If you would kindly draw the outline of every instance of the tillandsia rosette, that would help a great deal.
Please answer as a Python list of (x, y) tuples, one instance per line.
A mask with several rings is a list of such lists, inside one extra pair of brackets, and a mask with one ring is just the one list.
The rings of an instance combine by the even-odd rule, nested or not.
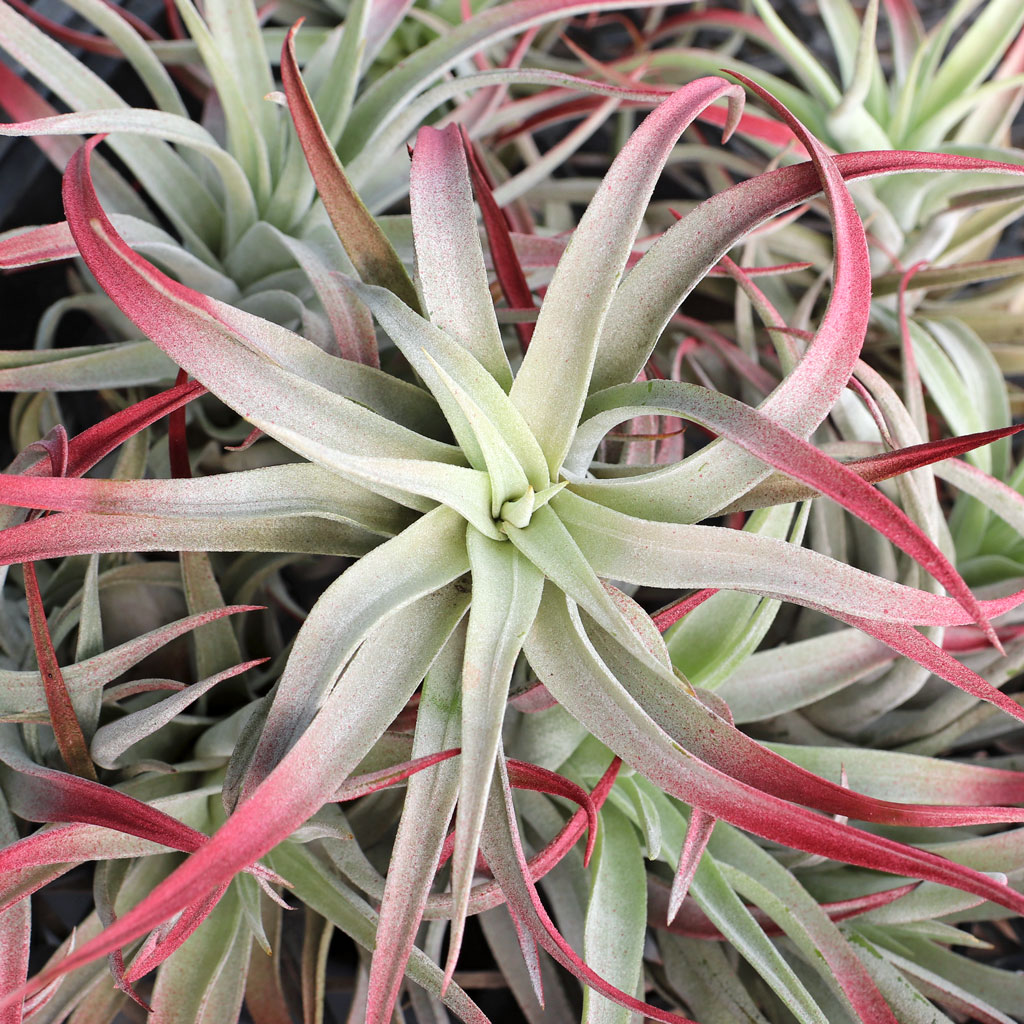
[[(485, 215), (492, 264), (509, 305), (532, 320), (533, 290), (473, 152), (456, 126), (421, 128), (413, 148), (409, 192), (415, 283), (339, 164), (286, 44), (281, 72), (298, 139), (351, 267), (335, 282), (367, 307), (405, 362), (400, 373), (337, 357), (283, 326), (172, 278), (127, 244), (92, 181), (94, 138), (75, 151), (64, 174), (66, 227), (98, 286), (187, 379), (72, 438), (56, 429), (0, 479), (0, 500), (13, 511), (0, 539), (4, 564), (113, 552), (286, 552), (352, 559), (315, 602), (288, 650), (269, 667), (242, 658), (233, 632), (219, 641), (202, 680), (154, 702), (116, 674), (173, 635), (214, 626), (249, 603), (205, 611), (60, 669), (34, 569), (24, 574), (38, 673), (21, 673), (0, 743), (9, 845), (0, 854), (6, 1014), (104, 1012), (158, 968), (149, 1001), (156, 1019), (236, 1020), (243, 998), (288, 1020), (277, 974), (247, 966), (280, 938), (283, 891), (307, 904), (311, 978), (332, 926), (369, 951), (365, 1020), (389, 1022), (406, 979), (428, 1013), (439, 999), (467, 1022), (487, 1019), (454, 980), (468, 914), (477, 915), (523, 1005), (571, 1005), (538, 946), (586, 985), (584, 1016), (592, 1021), (724, 1019), (888, 1022), (944, 1019), (919, 993), (997, 1021), (1015, 1011), (1004, 974), (952, 954), (952, 920), (982, 903), (1020, 913), (1024, 899), (1006, 877), (1024, 868), (1019, 829), (988, 834), (991, 826), (1024, 821), (1024, 785), (1019, 771), (850, 747), (768, 744), (744, 732), (757, 680), (727, 689), (785, 601), (846, 624), (836, 647), (866, 669), (825, 663), (806, 645), (794, 657), (835, 694), (896, 657), (1018, 722), (1022, 707), (999, 689), (994, 656), (976, 671), (940, 633), (949, 628), (975, 651), (1013, 645), (1000, 618), (1020, 607), (1024, 592), (978, 599), (953, 566), (926, 466), (1007, 436), (1012, 427), (928, 443), (888, 381), (860, 359), (872, 304), (868, 245), (846, 181), (914, 170), (1020, 174), (1016, 166), (951, 153), (867, 152), (833, 156), (777, 99), (741, 78), (798, 138), (810, 160), (756, 175), (695, 206), (638, 258), (633, 246), (657, 180), (681, 132), (714, 104), (726, 103), (725, 136), (739, 123), (744, 92), (734, 81), (702, 77), (663, 99), (622, 147), (556, 265), (520, 358), (511, 359), (495, 308), (473, 197)], [(740, 266), (726, 262), (776, 339), (781, 378), (757, 408), (706, 385), (656, 378), (644, 368), (681, 302), (752, 230), (822, 193), (835, 244), (828, 305), (813, 332), (790, 331)], [(206, 390), (290, 456), (282, 463), (191, 478), (181, 410)], [(27, 895), (76, 863), (97, 859), (95, 918), (27, 983)], [(803, 545), (814, 498), (831, 499), (910, 565), (908, 586)], [(687, 420), (717, 437), (690, 455), (648, 465), (615, 456), (615, 427), (639, 416)], [(171, 479), (104, 479), (83, 475), (143, 428), (170, 413)], [(159, 757), (175, 774), (153, 773), (161, 738), (193, 701), (255, 668), (273, 687), (233, 692), (241, 706)], [(856, 401), (892, 445), (841, 463), (808, 439), (831, 417), (841, 426)], [(689, 621), (733, 594), (753, 602), (740, 637), (716, 627), (717, 646), (702, 651)], [(406, 787), (395, 834), (337, 805), (399, 782)], [(627, 592), (640, 587), (697, 592), (651, 617)], [(975, 490), (1013, 526), (1020, 508), (987, 476)], [(75, 987), (76, 967), (99, 980), (107, 956), (115, 984)], [(808, 676), (770, 689), (797, 707)], [(14, 817), (57, 824), (18, 840)], [(753, 511), (742, 530), (713, 524), (719, 514)], [(900, 476), (899, 505), (872, 483)], [(217, 593), (210, 560), (191, 574)], [(658, 1000), (644, 1002), (646, 958)], [(113, 706), (103, 716), (88, 702), (101, 692)], [(58, 752), (32, 726), (49, 722)], [(547, 874), (568, 884), (537, 892)], [(739, 972), (723, 941), (750, 967)]]

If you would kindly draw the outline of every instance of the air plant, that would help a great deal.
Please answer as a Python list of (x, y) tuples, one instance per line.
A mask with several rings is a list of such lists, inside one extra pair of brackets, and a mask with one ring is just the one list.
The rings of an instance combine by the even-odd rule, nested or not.
[[(409, 190), (418, 288), (406, 291), (403, 264), (333, 157), (289, 48), (282, 56), (285, 91), (313, 175), (333, 223), (348, 225), (349, 274), (334, 280), (366, 305), (408, 366), (403, 374), (370, 372), (271, 321), (170, 278), (131, 246), (106, 213), (91, 172), (94, 138), (73, 154), (63, 185), (68, 228), (76, 249), (108, 297), (191, 381), (69, 442), (59, 431), (0, 480), (0, 500), (12, 508), (49, 511), (0, 532), (4, 564), (114, 551), (291, 552), (352, 558), (304, 620), (270, 692), (237, 689), (237, 707), (194, 727), (175, 774), (125, 780), (116, 772), (146, 770), (185, 703), (253, 665), (232, 653), (233, 633), (201, 648), (224, 660), (200, 682), (151, 705), (130, 683), (106, 693), (109, 715), (82, 727), (76, 700), (108, 688), (129, 654), (59, 672), (29, 583), (40, 672), (6, 714), (4, 790), (15, 816), (62, 823), (12, 843), (2, 852), (4, 947), (19, 950), (27, 926), (23, 898), (74, 862), (98, 859), (97, 918), (26, 988), (24, 958), (14, 958), (4, 1007), (13, 1020), (24, 994), (68, 1008), (87, 997), (92, 1012), (134, 994), (133, 984), (162, 963), (151, 997), (155, 1013), (231, 1020), (247, 996), (284, 1006), (274, 972), (248, 971), (255, 940), (273, 949), (282, 911), (270, 901), (284, 888), (368, 950), (367, 1021), (388, 1021), (407, 974), (467, 1021), (485, 1018), (453, 981), (467, 915), (506, 905), (512, 921), (486, 925), (495, 948), (519, 948), (525, 1001), (557, 1001), (538, 945), (587, 984), (586, 1015), (611, 1022), (638, 1010), (657, 1020), (725, 1019), (729, 1005), (761, 1020), (763, 999), (739, 980), (733, 964), (710, 944), (723, 937), (750, 963), (761, 984), (799, 1021), (917, 1020), (910, 980), (957, 1009), (987, 1001), (937, 981), (949, 927), (934, 921), (985, 902), (1019, 912), (1024, 898), (1004, 880), (1021, 865), (1017, 830), (985, 837), (984, 826), (1022, 821), (1019, 772), (854, 749), (761, 743), (735, 726), (759, 717), (722, 698), (784, 600), (851, 626), (841, 646), (871, 670), (899, 654), (953, 685), (972, 706), (1024, 719), (1019, 704), (935, 640), (943, 627), (1000, 649), (998, 617), (1014, 613), (1024, 594), (978, 600), (944, 554), (936, 506), (921, 484), (905, 480), (903, 509), (871, 484), (964, 452), (1010, 433), (1010, 427), (840, 463), (807, 439), (829, 418), (867, 409), (899, 439), (914, 421), (885, 379), (858, 361), (870, 315), (870, 271), (863, 228), (845, 181), (894, 171), (1018, 172), (1014, 166), (949, 154), (859, 152), (836, 158), (762, 88), (744, 80), (800, 140), (810, 161), (771, 170), (707, 199), (636, 259), (633, 245), (661, 169), (680, 133), (711, 104), (726, 102), (726, 134), (738, 123), (742, 90), (721, 78), (700, 78), (662, 101), (625, 144), (556, 265), (522, 361), (509, 359), (485, 268), (469, 175), (473, 154), (455, 127), (421, 129), (416, 137)], [(680, 302), (741, 241), (771, 218), (822, 193), (833, 226), (831, 297), (817, 329), (806, 337), (775, 324), (783, 379), (757, 409), (721, 391), (676, 380), (637, 380)], [(206, 388), (267, 439), (277, 464), (190, 478), (179, 410)], [(822, 494), (861, 520), (951, 596), (873, 575), (804, 545), (811, 505)], [(640, 415), (684, 419), (717, 434), (717, 441), (664, 465), (615, 460), (609, 430)], [(107, 479), (82, 475), (118, 443), (166, 411), (171, 419), (172, 479)], [(334, 805), (403, 779), (407, 784), (386, 877), (367, 856), (357, 804), (349, 819)], [(538, 897), (537, 881), (558, 863), (575, 878), (584, 867), (573, 848), (589, 826), (582, 958)], [(505, 293), (533, 302), (484, 182), (474, 194), (486, 214), (494, 266)], [(720, 626), (700, 643), (700, 610), (730, 595), (752, 602), (737, 636)], [(658, 991), (670, 1008), (638, 1001), (649, 915), (659, 933)], [(697, 591), (651, 617), (626, 592), (640, 586)], [(109, 956), (117, 990), (52, 984)], [(451, 928), (444, 967), (415, 943), (422, 919)], [(723, 511), (755, 510), (742, 530), (714, 523)], [(17, 721), (50, 721), (57, 751)], [(947, 828), (937, 849), (923, 847), (918, 829)], [(173, 630), (208, 629), (216, 617), (183, 621)], [(426, 945), (438, 948), (443, 931), (428, 924)], [(529, 857), (518, 814), (537, 845)]]
[[(0, 758), (6, 766), (3, 939), (8, 990), (26, 977), (27, 896), (74, 862), (97, 860), (95, 915), (32, 986), (37, 1014), (112, 1016), (148, 970), (159, 969), (150, 999), (159, 1018), (232, 1020), (243, 1000), (289, 1019), (276, 973), (247, 968), (256, 943), (280, 955), (281, 891), (288, 887), (307, 905), (310, 949), (336, 926), (370, 951), (368, 1020), (387, 1020), (406, 975), (469, 1021), (483, 1016), (453, 980), (466, 913), (508, 906), (480, 919), (524, 1008), (566, 1001), (537, 944), (588, 984), (587, 1017), (618, 1021), (639, 1008), (657, 1020), (763, 1018), (776, 1004), (800, 1021), (941, 1019), (918, 992), (984, 1019), (1003, 1019), (1017, 1007), (1010, 983), (944, 948), (964, 939), (947, 921), (1023, 905), (1004, 877), (1021, 868), (1017, 830), (986, 837), (986, 825), (1022, 820), (1018, 772), (842, 746), (807, 727), (786, 747), (736, 729), (847, 691), (903, 653), (908, 671), (953, 682), (952, 698), (1015, 725), (1021, 708), (999, 690), (1021, 653), (1012, 618), (1021, 595), (977, 601), (951, 564), (926, 466), (1006, 436), (1010, 428), (928, 443), (886, 380), (859, 362), (871, 302), (867, 242), (844, 180), (908, 170), (1014, 172), (1014, 167), (952, 155), (872, 153), (835, 157), (759, 88), (812, 159), (732, 186), (686, 215), (640, 258), (634, 247), (657, 176), (685, 125), (720, 100), (728, 129), (739, 119), (740, 89), (718, 78), (695, 81), (661, 103), (623, 148), (554, 270), (522, 360), (509, 358), (487, 278), (468, 174), (475, 158), (455, 128), (421, 130), (415, 143), (410, 194), (418, 289), (335, 160), (286, 48), (285, 89), (305, 155), (346, 254), (330, 287), (348, 303), (365, 302), (410, 369), (384, 373), (333, 356), (283, 326), (170, 277), (131, 247), (92, 186), (93, 140), (75, 154), (65, 176), (68, 231), (99, 286), (189, 381), (69, 440), (58, 431), (25, 453), (0, 481), (0, 499), (11, 509), (50, 510), (0, 533), (5, 563), (90, 554), (75, 665), (58, 671), (48, 627), (74, 630), (74, 616), (46, 613), (61, 578), (26, 584), (40, 673), (13, 675)], [(724, 263), (773, 332), (782, 378), (758, 410), (708, 386), (639, 377), (680, 302), (751, 230), (822, 192), (836, 243), (829, 304), (813, 334), (788, 329), (745, 269)], [(98, 552), (206, 551), (186, 572), (190, 600), (220, 606), (230, 572), (217, 552), (288, 553), (354, 558), (311, 609), (291, 649), (256, 667), (211, 607), (104, 654), (94, 619)], [(264, 437), (245, 453), (258, 467), (190, 478), (182, 407), (208, 389)], [(473, 178), (500, 284), (521, 319), (534, 299), (515, 256), (562, 246), (510, 239), (478, 169)], [(135, 657), (174, 635), (203, 628), (194, 634), (202, 682), (113, 682)], [(683, 459), (680, 439), (650, 438), (660, 460), (648, 466), (608, 431), (638, 417), (694, 421), (720, 438)], [(792, 644), (795, 669), (771, 676), (773, 648), (755, 654), (784, 600), (849, 626)], [(819, 494), (835, 500), (862, 522), (878, 575), (820, 553)], [(107, 479), (82, 475), (129, 437), (116, 477), (161, 469), (137, 431), (170, 413), (170, 479)], [(826, 421), (880, 424), (895, 452), (840, 443), (840, 464), (807, 440)], [(365, 819), (392, 810), (367, 793), (405, 779), (408, 786), (392, 851)], [(638, 585), (697, 592), (650, 616), (628, 596)], [(668, 1010), (638, 1002), (648, 927), (655, 928), (659, 961), (647, 973)], [(244, 670), (250, 683), (230, 691), (229, 711), (188, 718), (188, 703), (222, 691)], [(981, 476), (975, 490), (1016, 529), (1020, 506)], [(62, 823), (16, 842), (15, 817)], [(869, 484), (912, 470), (894, 494), (906, 512)], [(898, 566), (890, 542), (909, 556), (908, 587), (885, 579)], [(752, 512), (741, 530), (715, 524), (716, 515)], [(718, 943), (726, 941), (751, 965), (754, 985)], [(546, 910), (536, 884), (560, 871)], [(923, 848), (919, 826), (940, 826), (939, 844)], [(442, 970), (436, 955), (450, 926), (450, 954)], [(590, 826), (586, 855), (573, 849)], [(362, 798), (347, 816), (335, 804)]]

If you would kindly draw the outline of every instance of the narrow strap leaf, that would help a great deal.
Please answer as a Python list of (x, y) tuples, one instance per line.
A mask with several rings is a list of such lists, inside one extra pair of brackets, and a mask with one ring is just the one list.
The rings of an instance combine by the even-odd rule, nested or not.
[(756, 835), (834, 859), (907, 876), (941, 881), (963, 891), (984, 894), (1005, 906), (1024, 906), (1024, 897), (986, 875), (929, 853), (830, 820), (726, 776), (682, 749), (646, 715), (637, 703), (607, 687), (594, 688), (594, 679), (612, 678), (586, 642), (582, 624), (562, 594), (548, 586), (535, 625), (525, 645), (526, 656), (546, 686), (587, 728), (646, 776), (657, 780), (657, 786), (680, 799)]
[[(491, 513), (494, 520), (502, 516), (502, 509), (506, 504), (522, 500), (532, 488), (523, 469), (498, 427), (484, 413), (468, 394), (427, 354), (428, 359), (441, 382), (448, 390), (468, 422), (481, 453), (490, 483), (491, 493)], [(526, 515), (527, 522), (533, 505), (532, 499)]]
[[(410, 780), (388, 871), (368, 984), (367, 1024), (389, 1024), (435, 874), (459, 789), (459, 768), (453, 762), (432, 773), (417, 776)], [(465, 635), (461, 627), (452, 636), (425, 679), (417, 722), (413, 753), (461, 741), (460, 689)]]
[(544, 577), (512, 544), (494, 542), (469, 527), (466, 534), (474, 596), (469, 615), (462, 683), (462, 755), (460, 769), (460, 793), (453, 861), (452, 886), (454, 910), (446, 977), (450, 977), (458, 957), (489, 789), (481, 780), (491, 778), (498, 753), (511, 676), (525, 636), (538, 610)]
[[(693, 385), (671, 381), (652, 381), (610, 389), (593, 397), (585, 409), (594, 409), (594, 417), (581, 426), (579, 433), (587, 438), (586, 451), (591, 449), (590, 441), (604, 433), (605, 426), (649, 410), (664, 415), (682, 415), (708, 426), (751, 453), (789, 474), (817, 487), (894, 542), (939, 580), (979, 621), (992, 641), (995, 636), (970, 590), (938, 548), (902, 510), (855, 473), (764, 415), (725, 395)], [(607, 405), (617, 403), (618, 396), (629, 396), (630, 409), (609, 410)], [(644, 484), (635, 480), (626, 482), (625, 488), (642, 489)]]
[(295, 25), (288, 33), (282, 53), (281, 68), (285, 93), (298, 136), (325, 208), (341, 242), (360, 276), (366, 283), (386, 287), (417, 312), (420, 308), (416, 291), (402, 263), (387, 238), (350, 184), (334, 149), (323, 128), (298, 69), (294, 48)]
[(457, 338), (507, 392), (512, 385), (512, 376), (496, 320), (480, 243), (465, 151), (458, 127), (453, 124), (442, 131), (429, 127), (421, 128), (416, 138), (411, 167), (409, 197), (420, 284), (430, 321), (453, 337)]
[[(391, 614), (439, 590), (469, 570), (465, 544), (466, 521), (443, 506), (423, 516), (403, 532), (358, 561), (332, 583), (316, 603), (299, 631), (241, 790), (244, 796), (253, 791), (274, 767), (310, 723), (341, 670), (365, 636)], [(433, 552), (430, 561), (419, 557), (425, 549)]]
[(290, 432), (303, 434), (314, 441), (366, 454), (373, 450), (388, 456), (435, 457), (444, 462), (459, 462), (462, 456), (450, 446), (423, 437), (299, 375), (302, 368), (310, 372), (324, 363), (340, 363), (289, 331), (182, 286), (160, 272), (126, 245), (102, 210), (89, 176), (89, 155), (97, 140), (90, 140), (68, 165), (64, 185), (64, 200), (71, 228), (83, 257), (114, 302), (181, 367), (209, 386), (237, 411), (273, 436), (275, 423), (285, 421)]
[(65, 764), (72, 773), (95, 782), (97, 777), (84, 737), (61, 672), (47, 623), (34, 565), (30, 562), (23, 565), (26, 595), (33, 638), (39, 670), (42, 678), (55, 739)]

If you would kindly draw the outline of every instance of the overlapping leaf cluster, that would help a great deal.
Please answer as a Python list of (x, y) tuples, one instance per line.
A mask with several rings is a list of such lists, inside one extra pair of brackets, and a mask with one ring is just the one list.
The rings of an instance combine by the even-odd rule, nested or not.
[[(280, 972), (284, 892), (306, 904), (302, 1006), (310, 1016), (334, 927), (363, 947), (365, 1019), (389, 1021), (404, 990), (417, 1019), (485, 1020), (456, 974), (467, 915), (476, 915), (513, 992), (530, 1020), (571, 1020), (577, 996), (552, 960), (583, 981), (584, 1019), (879, 1021), (948, 1020), (934, 1005), (1000, 1022), (1019, 1010), (1019, 981), (949, 950), (980, 941), (954, 924), (1022, 910), (1020, 829), (1024, 789), (1014, 758), (976, 765), (932, 756), (1015, 729), (1024, 712), (1003, 690), (1023, 652), (1013, 585), (979, 598), (965, 584), (1019, 576), (970, 545), (981, 529), (1021, 542), (1024, 500), (1011, 488), (1008, 407), (999, 370), (959, 320), (918, 326), (879, 299), (893, 275), (871, 248), (848, 182), (899, 173), (922, 196), (921, 172), (1020, 175), (1002, 149), (974, 155), (946, 147), (948, 101), (910, 105), (933, 135), (891, 129), (888, 143), (935, 149), (831, 153), (885, 110), (870, 4), (856, 49), (840, 51), (845, 92), (828, 82), (764, 4), (760, 19), (708, 14), (787, 53), (806, 89), (735, 75), (769, 113), (747, 117), (737, 81), (703, 76), (671, 91), (643, 80), (663, 50), (588, 72), (605, 85), (544, 70), (517, 72), (537, 24), (614, 4), (518, 0), (485, 8), (361, 89), (358, 78), (411, 5), (354, 3), (340, 29), (309, 34), (320, 45), (300, 77), (294, 28), (282, 42), (280, 110), (263, 47), (281, 42), (237, 3), (176, 4), (192, 40), (151, 43), (97, 4), (75, 2), (130, 59), (161, 111), (128, 109), (12, 8), (0, 3), (5, 46), (77, 112), (51, 116), (11, 78), (12, 134), (103, 133), (179, 237), (171, 236), (95, 152), (99, 137), (63, 151), (66, 223), (6, 237), (0, 247), (6, 266), (79, 255), (96, 285), (75, 300), (138, 339), (72, 355), (42, 347), (6, 371), (10, 389), (132, 388), (178, 374), (178, 383), (69, 438), (62, 426), (36, 433), (0, 482), (3, 564), (25, 564), (4, 605), (2, 935), (5, 1013), (12, 1020), (111, 1019), (128, 999), (149, 1002), (154, 1020), (204, 1020), (291, 1020)], [(651, 237), (653, 188), (698, 116), (784, 151), (775, 170), (734, 162), (745, 174)], [(27, 988), (29, 896), (80, 862), (95, 861), (95, 912)], [(600, 124), (629, 104), (652, 106), (599, 181), (572, 185), (593, 197), (568, 239), (555, 235), (566, 196), (544, 178)], [(573, 89), (599, 95), (565, 143), (494, 189), (501, 166), (469, 141), (518, 124), (520, 153)], [(953, 90), (936, 69), (961, 8), (928, 40), (894, 0), (898, 83)], [(474, 88), (485, 89), (413, 138), (408, 217), (375, 219), (370, 213), (405, 191), (404, 171), (371, 174), (435, 109)], [(198, 52), (223, 112), (219, 139), (188, 119), (162, 58), (199, 83)], [(820, 258), (822, 243), (788, 214), (810, 202), (828, 215), (832, 255), (799, 305), (785, 283)], [(132, 674), (142, 658), (190, 633), (197, 683)], [(736, 339), (677, 310), (697, 286), (718, 297), (735, 287)], [(998, 58), (1018, 29), (994, 0), (960, 44)], [(872, 322), (891, 328), (902, 347), (904, 373), (862, 359)], [(302, 620), (293, 641), (280, 626), (233, 631), (230, 621), (270, 601)], [(500, 70), (465, 71), (458, 61), (522, 30)], [(963, 438), (928, 442), (923, 383), (935, 411)], [(162, 590), (182, 614), (134, 636)], [(219, 433), (227, 408), (240, 452), (188, 444)], [(965, 493), (948, 526), (932, 472)], [(111, 645), (115, 599), (128, 590), (130, 635)], [(848, 38), (851, 10), (824, 4), (836, 40)], [(693, 24), (645, 19), (641, 42)], [(652, 617), (642, 587), (679, 595)], [(870, 214), (890, 209), (886, 177), (870, 196)], [(690, 423), (716, 439), (687, 449)], [(699, 148), (710, 180), (728, 168)], [(138, 554), (181, 551), (180, 566)], [(19, 839), (18, 820), (52, 824)], [(785, 267), (755, 266), (777, 246)], [(774, 348), (759, 347), (752, 309)], [(302, 590), (327, 581), (309, 609)], [(969, 65), (955, 48), (943, 68)]]

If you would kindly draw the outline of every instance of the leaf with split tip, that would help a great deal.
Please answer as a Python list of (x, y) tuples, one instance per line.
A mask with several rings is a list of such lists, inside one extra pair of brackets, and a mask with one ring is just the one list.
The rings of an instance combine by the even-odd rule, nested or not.
[(145, 738), (170, 721), (216, 684), (226, 679), (232, 678), (268, 660), (264, 658), (238, 664), (197, 682), (151, 706), (141, 709), (100, 727), (96, 732), (90, 745), (90, 752), (96, 763), (105, 768), (124, 767), (119, 762), (120, 757), (134, 744)]
[(385, 287), (414, 309), (419, 310), (419, 301), (413, 283), (391, 244), (348, 180), (333, 146), (327, 137), (299, 71), (295, 57), (294, 38), (301, 20), (287, 32), (281, 58), (281, 71), (284, 90), (299, 140), (322, 201), (340, 240), (361, 278), (367, 283)]
[(462, 753), (460, 769), (460, 791), (452, 869), (453, 921), (445, 975), (450, 980), (458, 956), (489, 791), (482, 780), (491, 779), (498, 754), (511, 676), (524, 639), (537, 613), (544, 579), (540, 571), (511, 544), (490, 541), (471, 527), (467, 527), (467, 547), (472, 577), (473, 596), (469, 615), (462, 680)]
[(490, 293), (477, 226), (467, 162), (459, 129), (452, 123), (442, 130), (426, 126), (417, 133), (411, 167), (409, 196), (418, 274), (430, 322), (459, 340), (506, 392), (512, 386), (512, 375), (502, 343)]
[(602, 328), (648, 202), (662, 168), (679, 135), (701, 110), (724, 96), (729, 100), (731, 118), (724, 131), (727, 138), (742, 108), (742, 91), (722, 79), (704, 78), (683, 87), (652, 112), (619, 153), (585, 213), (557, 267), (540, 312), (531, 344), (510, 393), (544, 452), (551, 478), (555, 480), (571, 443), (590, 383)]
[[(200, 626), (238, 612), (260, 610), (259, 606), (232, 606), (177, 620), (85, 660), (62, 667), (63, 675), (74, 699), (78, 694), (96, 692), (164, 645)], [(46, 703), (41, 679), (37, 672), (0, 670), (0, 721), (45, 721)]]

